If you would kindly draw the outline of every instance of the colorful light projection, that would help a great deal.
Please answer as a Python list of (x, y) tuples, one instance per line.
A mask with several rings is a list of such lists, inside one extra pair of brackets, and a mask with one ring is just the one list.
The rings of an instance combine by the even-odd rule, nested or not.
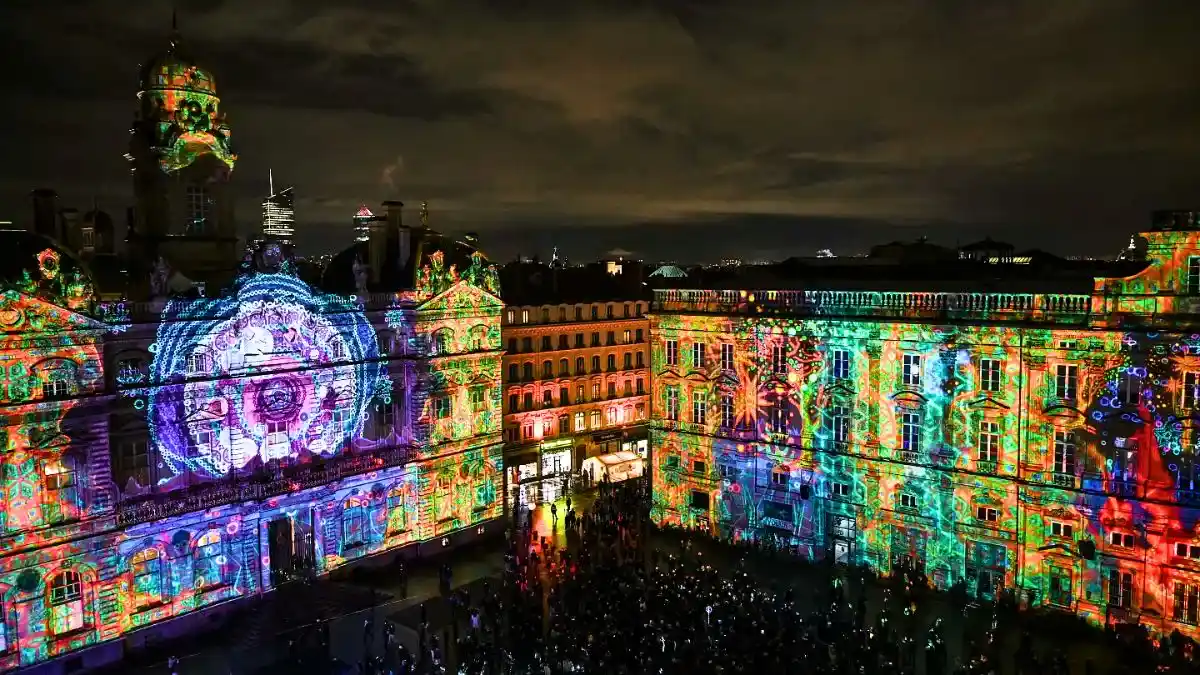
[(155, 139), (153, 145), (158, 148), (160, 168), (166, 173), (176, 172), (191, 165), (201, 156), (213, 156), (232, 171), (237, 158), (230, 147), (231, 130), (219, 108), (220, 103), (212, 75), (205, 70), (179, 59), (171, 52), (151, 65), (145, 76), (144, 90), (140, 95), (147, 109), (147, 118), (154, 125)]
[(1001, 587), (1016, 588), (1026, 597), (1103, 621), (1140, 612), (1152, 629), (1197, 634), (1197, 584), (1189, 574), (1193, 551), (1200, 550), (1200, 481), (1193, 424), (1200, 389), (1200, 335), (983, 325), (936, 326), (898, 322), (666, 314), (655, 317), (652, 331), (655, 369), (653, 515), (660, 522), (748, 538), (774, 537), (810, 557), (867, 563), (884, 574), (904, 566), (918, 568), (943, 587), (962, 582), (972, 594), (992, 598)]
[(361, 432), (369, 404), (378, 395), (388, 395), (386, 365), (381, 361), (374, 332), (360, 309), (346, 298), (313, 294), (301, 280), (286, 274), (260, 274), (243, 277), (234, 295), (220, 299), (171, 300), (165, 308), (154, 345), (149, 387), (128, 388), (127, 393), (144, 398), (154, 443), (167, 481), (186, 472), (217, 478), (255, 462), (333, 454)]

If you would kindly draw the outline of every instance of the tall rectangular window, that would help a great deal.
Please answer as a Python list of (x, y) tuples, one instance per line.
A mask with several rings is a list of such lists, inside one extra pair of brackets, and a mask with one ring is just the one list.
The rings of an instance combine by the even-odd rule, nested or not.
[(696, 341), (692, 343), (692, 355), (693, 367), (696, 369), (702, 369), (706, 367), (706, 345), (700, 341)]
[(832, 377), (836, 379), (846, 379), (850, 377), (850, 351), (843, 349), (834, 349), (831, 354), (830, 364)]
[(1175, 582), (1172, 615), (1173, 619), (1178, 622), (1194, 625), (1200, 622), (1200, 585), (1193, 583)]
[(1182, 380), (1181, 398), (1180, 396), (1181, 407), (1185, 410), (1193, 410), (1197, 408), (1197, 402), (1200, 398), (1200, 373), (1196, 372), (1184, 372)]
[(845, 406), (840, 405), (830, 406), (827, 410), (827, 429), (830, 440), (836, 443), (848, 443), (850, 417), (849, 416), (849, 409)]
[(978, 442), (977, 447), (978, 451), (977, 460), (983, 462), (996, 462), (998, 459), (999, 437), (999, 425), (996, 421), (985, 420), (980, 422)]
[(1076, 446), (1073, 432), (1064, 430), (1058, 430), (1054, 431), (1053, 470), (1055, 474), (1074, 476), (1075, 472), (1075, 465)]
[(994, 359), (981, 359), (979, 363), (979, 376), (980, 390), (986, 392), (997, 393), (1001, 391), (1001, 381), (1002, 365), (1001, 361)]
[(787, 370), (786, 349), (784, 345), (777, 344), (772, 346), (771, 358), (772, 370), (775, 374), (786, 374)]
[(679, 357), (678, 346), (678, 341), (673, 339), (665, 340), (665, 361), (667, 366), (677, 366)]
[(693, 391), (692, 404), (692, 419), (693, 423), (700, 425), (706, 424), (707, 403), (706, 398), (706, 393), (702, 391)]
[(185, 200), (186, 213), (185, 234), (202, 234), (207, 231), (211, 202), (207, 190), (202, 185), (188, 184), (185, 190)]
[(1140, 370), (1134, 367), (1128, 367), (1118, 375), (1117, 388), (1117, 395), (1120, 402), (1125, 405), (1136, 405), (1140, 403), (1143, 383)]
[(574, 421), (573, 419), (574, 427), (574, 431), (582, 431), (586, 429), (585, 414), (582, 412), (576, 412), (574, 415)]
[(720, 346), (720, 366), (723, 371), (734, 371), (734, 343), (724, 342)]
[(1185, 282), (1185, 293), (1189, 295), (1200, 295), (1200, 256), (1190, 256), (1188, 260)]
[(904, 354), (902, 361), (902, 382), (905, 387), (920, 387), (921, 383), (921, 356), (916, 354)]
[(781, 434), (787, 432), (787, 402), (786, 397), (780, 395), (773, 403), (769, 409), (768, 414), (768, 427), (771, 432)]
[(1054, 398), (1069, 401), (1076, 401), (1078, 385), (1078, 366), (1071, 364), (1058, 364), (1055, 368), (1054, 393)]
[(729, 429), (733, 428), (735, 419), (734, 414), (734, 399), (732, 394), (722, 394), (719, 401), (720, 415), (720, 425), (722, 428)]
[(903, 452), (920, 452), (920, 413), (906, 411), (906, 412), (901, 413), (901, 443)]
[(680, 393), (678, 385), (669, 385), (665, 387), (666, 408), (665, 411), (666, 419), (673, 421), (679, 421), (679, 395)]

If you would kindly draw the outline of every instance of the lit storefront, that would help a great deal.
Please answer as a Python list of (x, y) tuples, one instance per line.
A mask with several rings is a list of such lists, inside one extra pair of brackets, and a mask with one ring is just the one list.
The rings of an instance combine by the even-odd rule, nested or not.
[(509, 472), (509, 502), (517, 501), (522, 505), (534, 505), (555, 501), (566, 496), (569, 487), (570, 477), (575, 465), (573, 439), (566, 438), (544, 441), (535, 447), (536, 452), (523, 453), (519, 456), (510, 457)]

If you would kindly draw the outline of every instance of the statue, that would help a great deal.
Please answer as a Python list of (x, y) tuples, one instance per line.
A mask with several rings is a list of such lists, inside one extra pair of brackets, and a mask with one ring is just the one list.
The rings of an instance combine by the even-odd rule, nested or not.
[(353, 263), (352, 269), (355, 281), (356, 294), (363, 295), (367, 295), (367, 283), (368, 275), (367, 266), (362, 263), (360, 259), (356, 258)]
[(151, 297), (157, 299), (166, 297), (168, 288), (168, 282), (170, 275), (170, 269), (168, 264), (162, 256), (158, 256), (151, 273), (150, 283)]

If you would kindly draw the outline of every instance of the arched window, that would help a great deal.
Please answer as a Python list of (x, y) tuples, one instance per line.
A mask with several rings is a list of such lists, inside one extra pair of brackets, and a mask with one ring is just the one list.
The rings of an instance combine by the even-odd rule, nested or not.
[(186, 366), (188, 375), (195, 376), (201, 376), (211, 374), (213, 370), (213, 362), (210, 353), (205, 348), (199, 348), (188, 354)]
[(53, 634), (58, 635), (70, 633), (85, 628), (85, 617), (82, 579), (78, 571), (66, 570), (54, 575), (48, 586), (48, 597), (50, 629)]
[(542, 365), (542, 378), (549, 378), (553, 376), (553, 366), (551, 360), (545, 360)]
[(569, 360), (564, 358), (560, 360), (559, 369), (559, 376), (566, 376), (570, 374), (569, 364)]
[(193, 567), (194, 587), (201, 591), (219, 587), (225, 584), (223, 567), (224, 553), (220, 530), (216, 529), (209, 529), (196, 541), (193, 552)]
[(488, 330), (486, 326), (479, 325), (472, 328), (470, 332), (470, 347), (472, 351), (480, 351), (489, 348), (487, 337)]
[(41, 397), (45, 399), (60, 399), (74, 395), (77, 391), (77, 365), (69, 359), (54, 358), (45, 360), (32, 367), (32, 373), (41, 386)]
[(519, 368), (518, 364), (513, 363), (509, 365), (508, 372), (508, 378), (509, 382), (516, 382), (520, 380), (519, 373)]
[(522, 375), (524, 380), (529, 381), (534, 380), (533, 371), (533, 362), (525, 362), (522, 367)]
[(132, 557), (130, 565), (132, 576), (134, 607), (139, 608), (154, 606), (162, 602), (162, 579), (161, 558), (157, 549), (150, 548), (139, 552)]
[(454, 350), (454, 331), (448, 328), (441, 328), (433, 334), (433, 352), (435, 355), (452, 353)]
[(351, 548), (365, 545), (367, 541), (367, 506), (364, 499), (358, 498), (352, 498), (344, 502), (342, 516), (342, 540), (343, 548)]

